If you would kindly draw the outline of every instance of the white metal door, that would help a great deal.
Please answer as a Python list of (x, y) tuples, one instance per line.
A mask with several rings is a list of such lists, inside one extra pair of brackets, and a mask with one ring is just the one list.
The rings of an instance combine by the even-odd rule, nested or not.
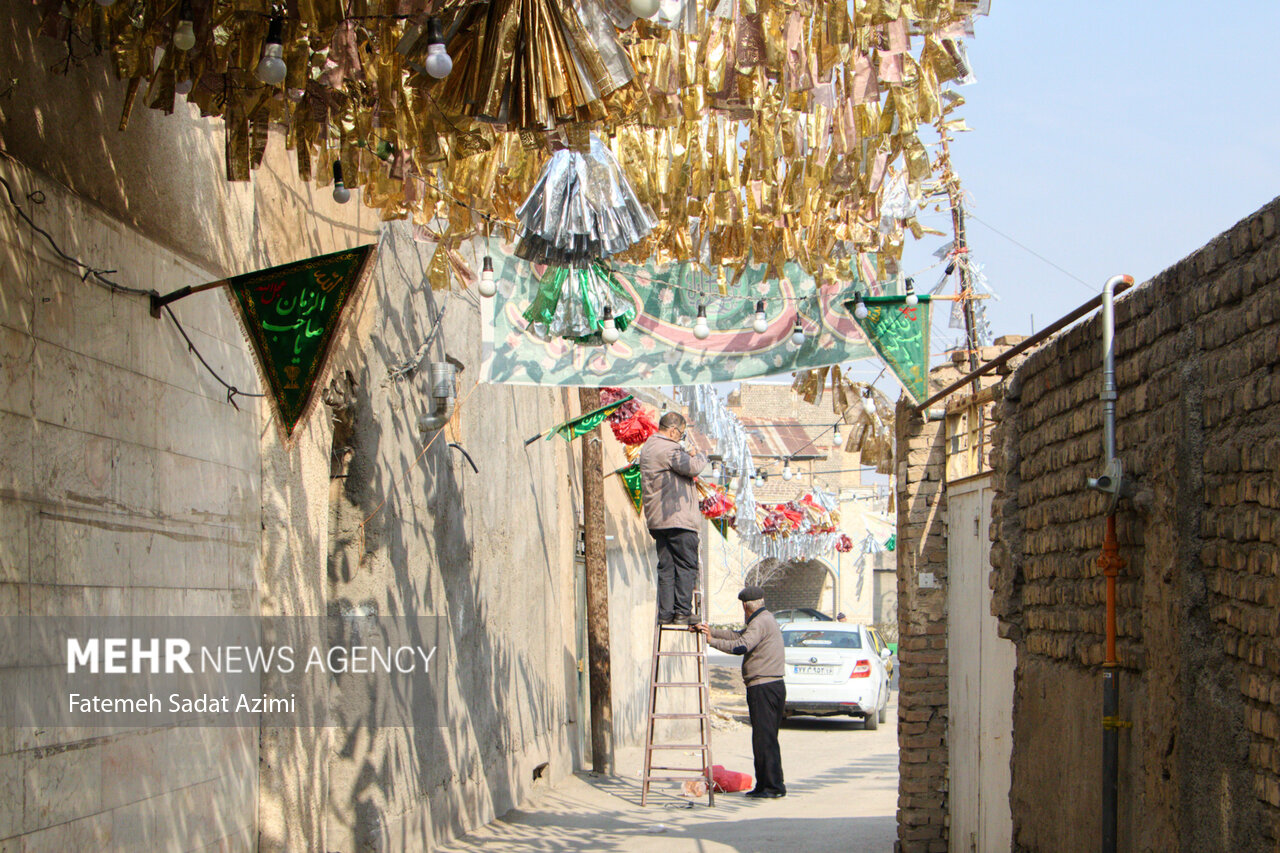
[(990, 613), (991, 595), (989, 584), (990, 475), (948, 484), (948, 581), (949, 741), (951, 849), (955, 853), (984, 853), (1011, 850), (1011, 819), (1009, 804), (1013, 687), (1015, 656), (1013, 644), (998, 637), (996, 618)]

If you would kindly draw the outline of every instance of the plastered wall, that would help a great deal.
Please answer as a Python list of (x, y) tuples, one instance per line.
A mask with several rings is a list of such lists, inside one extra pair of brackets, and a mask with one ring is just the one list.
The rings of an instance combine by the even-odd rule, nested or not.
[[(117, 133), (123, 90), (102, 58), (89, 57), (62, 77), (47, 74), (61, 48), (33, 34), (34, 10), (18, 8), (0, 24), (0, 63), (18, 82), (0, 102), (4, 175), (22, 203), (68, 252), (117, 271), (121, 284), (160, 292), (381, 239), (380, 260), (332, 361), (349, 406), (319, 406), (286, 449), (265, 403), (240, 396), (236, 411), (167, 323), (149, 317), (145, 300), (89, 286), (9, 213), (0, 217), (0, 624), (0, 698), (13, 696), (49, 662), (30, 653), (34, 616), (79, 619), (90, 613), (289, 616), (296, 645), (328, 641), (331, 617), (367, 612), (437, 650), (430, 677), (407, 694), (385, 695), (320, 686), (339, 725), (257, 730), (207, 729), (118, 732), (0, 730), (0, 850), (136, 849), (419, 850), (497, 816), (529, 793), (537, 766), (548, 762), (542, 785), (572, 770), (577, 733), (571, 450), (559, 440), (525, 449), (522, 439), (567, 417), (563, 392), (476, 385), (480, 310), (475, 296), (432, 294), (421, 276), (433, 246), (414, 243), (403, 225), (383, 233), (377, 214), (354, 203), (341, 207), (297, 180), (292, 159), (275, 133), (252, 184), (227, 184), (222, 173), (222, 124), (190, 115), (166, 116), (137, 107), (126, 131)], [(212, 290), (174, 304), (174, 310), (215, 369), (245, 392), (259, 391), (255, 368), (225, 295)], [(415, 418), (426, 405), (423, 374), (389, 382), (389, 369), (417, 353), (447, 303), (447, 320), (427, 359), (446, 353), (463, 365), (457, 390), (468, 399), (435, 446), (424, 454)], [(642, 614), (614, 631), (619, 658), (640, 660), (629, 644), (638, 631), (646, 658), (652, 591), (642, 571), (611, 550), (614, 617)], [(626, 677), (614, 682), (622, 740), (634, 740), (644, 684)], [(480, 469), (474, 473), (450, 442), (469, 450)], [(357, 527), (384, 498), (381, 510), (360, 537)], [(632, 512), (619, 492), (610, 509)]]

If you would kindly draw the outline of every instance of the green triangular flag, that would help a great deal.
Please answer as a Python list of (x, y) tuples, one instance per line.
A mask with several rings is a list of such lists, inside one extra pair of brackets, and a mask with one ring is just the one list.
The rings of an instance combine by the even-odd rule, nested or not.
[(634, 507), (638, 514), (643, 514), (643, 501), (640, 469), (637, 461), (628, 466), (616, 470), (615, 472), (623, 483)]
[[(929, 348), (930, 334), (930, 295), (918, 295), (919, 305), (907, 306), (903, 296), (876, 296), (862, 297), (869, 313), (866, 318), (855, 320), (873, 347), (898, 378), (913, 401), (918, 404), (928, 397)], [(845, 304), (852, 314), (855, 310), (856, 300), (847, 300)]]
[(320, 381), (345, 310), (369, 267), (376, 247), (372, 244), (229, 278), (226, 282), (231, 292), (282, 429), (286, 443), (314, 403), (314, 387)]

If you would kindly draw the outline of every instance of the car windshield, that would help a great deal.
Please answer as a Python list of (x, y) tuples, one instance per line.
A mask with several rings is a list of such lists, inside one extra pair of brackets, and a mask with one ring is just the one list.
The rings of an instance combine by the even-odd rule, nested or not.
[(858, 649), (862, 648), (860, 635), (856, 632), (811, 630), (784, 631), (784, 645), (788, 647)]

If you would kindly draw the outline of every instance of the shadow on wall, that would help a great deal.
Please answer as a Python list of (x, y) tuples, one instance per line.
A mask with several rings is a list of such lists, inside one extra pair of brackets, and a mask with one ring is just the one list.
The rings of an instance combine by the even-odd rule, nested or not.
[[(528, 769), (546, 760), (565, 763), (562, 727), (568, 718), (561, 670), (573, 662), (564, 647), (559, 607), (571, 606), (557, 504), (559, 448), (548, 443), (527, 450), (516, 439), (558, 415), (550, 391), (483, 386), (472, 393), (454, 418), (462, 445), (470, 449), (481, 470), (477, 475), (448, 448), (449, 435), (441, 434), (422, 457), (417, 415), (429, 405), (423, 368), (398, 381), (388, 377), (388, 369), (421, 350), (443, 309), (424, 279), (431, 252), (410, 240), (407, 227), (392, 224), (385, 233), (375, 281), (376, 303), (365, 307), (359, 326), (360, 340), (337, 358), (349, 374), (336, 395), (328, 608), (332, 641), (436, 648), (427, 677), (372, 690), (335, 683), (335, 734), (331, 762), (328, 845), (345, 849), (419, 849), (469, 830), (516, 805), (533, 778)], [(471, 297), (449, 293), (447, 333), (434, 339), (425, 361), (462, 358), (459, 397), (469, 393), (479, 367), (467, 342), (479, 339), (477, 309)], [(359, 524), (370, 518), (362, 539)]]

